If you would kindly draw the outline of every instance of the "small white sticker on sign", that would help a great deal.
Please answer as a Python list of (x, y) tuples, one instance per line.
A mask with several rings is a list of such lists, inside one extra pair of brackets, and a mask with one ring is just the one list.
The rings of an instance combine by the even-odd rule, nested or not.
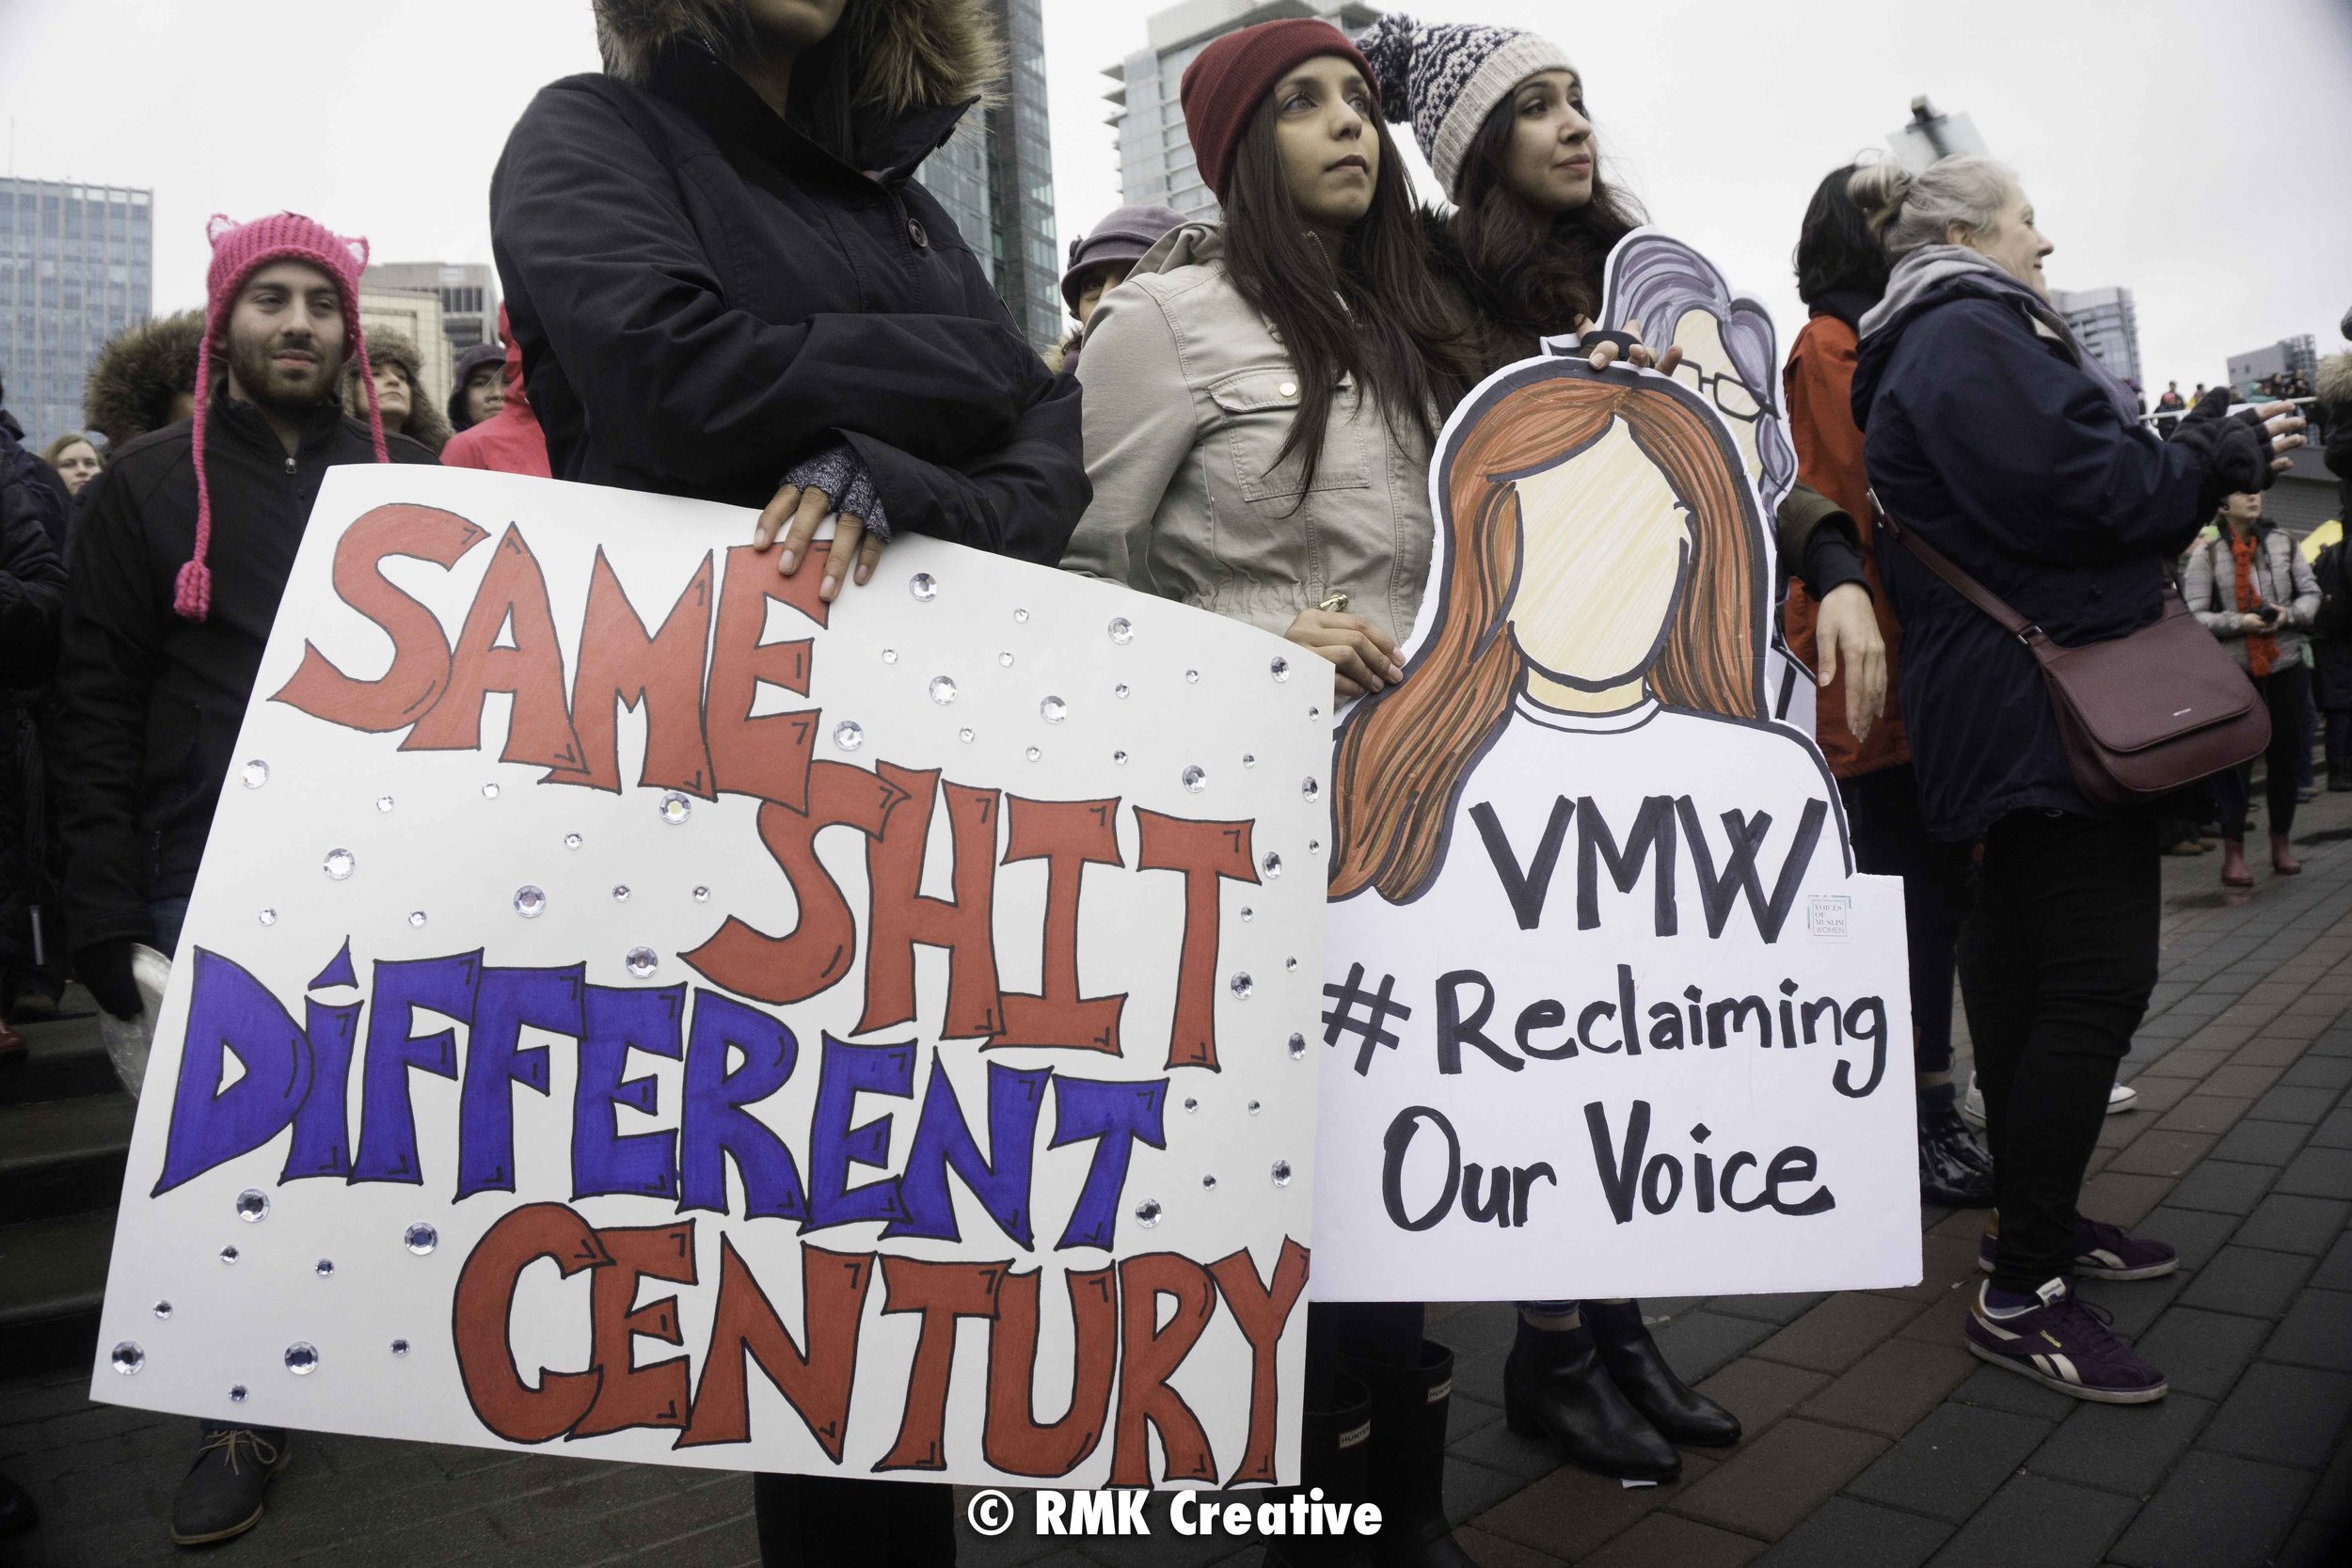
[(1808, 902), (1808, 927), (1810, 934), (1815, 940), (1843, 942), (1851, 937), (1851, 895), (1836, 894), (1812, 894)]

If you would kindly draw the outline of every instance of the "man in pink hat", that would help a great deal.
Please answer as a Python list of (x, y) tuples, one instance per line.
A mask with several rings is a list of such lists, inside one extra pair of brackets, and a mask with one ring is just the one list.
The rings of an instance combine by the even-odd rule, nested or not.
[[(76, 972), (102, 1006), (119, 1018), (137, 1017), (141, 1001), (131, 969), (135, 944), (174, 952), (215, 808), (280, 597), (326, 469), (340, 463), (434, 460), (424, 446), (381, 429), (357, 309), (367, 247), (296, 214), (281, 213), (243, 225), (214, 217), (205, 333), (196, 385), (212, 386), (212, 362), (225, 359), (227, 375), (192, 416), (127, 443), (85, 491), (72, 544), (57, 689), (62, 711), (53, 760), (67, 847), (66, 919)], [(182, 1545), (226, 1540), (258, 1522), (269, 1479), (288, 1456), (283, 1431), (208, 1421), (202, 1449), (174, 1499), (172, 1536)], [(344, 418), (337, 396), (342, 370), (354, 356), (372, 393), (367, 422)]]

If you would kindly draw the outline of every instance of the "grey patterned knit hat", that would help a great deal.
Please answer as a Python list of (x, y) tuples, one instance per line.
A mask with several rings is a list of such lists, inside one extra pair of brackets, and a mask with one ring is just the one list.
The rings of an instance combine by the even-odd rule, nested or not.
[(1504, 26), (1466, 24), (1424, 24), (1403, 13), (1386, 13), (1357, 40), (1358, 47), (1374, 67), (1385, 112), (1392, 121), (1409, 119), (1417, 140), (1449, 198), (1456, 195), (1463, 161), (1481, 122), (1519, 82), (1542, 71), (1574, 69), (1560, 48), (1539, 35)]

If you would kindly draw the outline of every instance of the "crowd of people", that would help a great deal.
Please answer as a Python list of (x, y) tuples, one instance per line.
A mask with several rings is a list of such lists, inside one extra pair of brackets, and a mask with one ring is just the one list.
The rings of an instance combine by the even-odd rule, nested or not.
[[(909, 531), (1092, 576), (1258, 625), (1329, 660), (1344, 699), (1397, 687), (1434, 544), (1427, 470), (1446, 413), (1486, 374), (1565, 335), (1595, 367), (1676, 372), (1680, 352), (1597, 329), (1605, 259), (1644, 211), (1605, 171), (1585, 74), (1536, 33), (1385, 16), (1356, 43), (1321, 20), (1274, 21), (1216, 39), (1184, 72), (1184, 123), (1221, 218), (1121, 208), (1072, 245), (1062, 292), (1075, 325), (1048, 364), (1011, 322), (965, 237), (913, 174), (1003, 63), (981, 8), (960, 0), (655, 7), (596, 0), (605, 71), (548, 86), (512, 131), (489, 191), (504, 341), (464, 355), (445, 405), (427, 393), (415, 343), (360, 330), (357, 295), (366, 245), (291, 213), (215, 228), (204, 309), (146, 324), (110, 343), (89, 377), (89, 428), (36, 455), (0, 438), (0, 629), (16, 739), (0, 762), (8, 1010), (54, 1008), (69, 969), (111, 1015), (137, 1015), (136, 946), (171, 953), (279, 596), (325, 469), (342, 462), (440, 462), (718, 500), (756, 512), (752, 542), (832, 599), (868, 581), (893, 539)], [(1842, 796), (1859, 868), (1905, 883), (1922, 1199), (1988, 1211), (1965, 1345), (1982, 1359), (2077, 1399), (2146, 1403), (2167, 1382), (2073, 1285), (2170, 1272), (2173, 1248), (2079, 1213), (2084, 1170), (2156, 974), (2158, 816), (2095, 804), (2076, 783), (2031, 655), (1873, 519), (1879, 508), (2066, 644), (2120, 637), (2155, 619), (2173, 585), (2248, 672), (2274, 720), (2264, 807), (2274, 874), (2295, 873), (2290, 835), (2317, 641), (2331, 787), (2352, 787), (2352, 610), (2340, 543), (2312, 562), (2261, 510), (2302, 421), (2277, 400), (2236, 414), (2169, 392), (2164, 440), (2050, 306), (2039, 217), (2012, 172), (1979, 156), (1833, 169), (1791, 225), (1806, 321), (1782, 374), (1798, 480), (1778, 515), (1788, 644), (1821, 678), (1817, 737)], [(1380, 1563), (1461, 1565), (1441, 1502), (1451, 1354), (1426, 1338), (1418, 1302), (1311, 1307), (1302, 1481), (1385, 1507)], [(1503, 1386), (1510, 1425), (1586, 1468), (1635, 1481), (1676, 1477), (1683, 1447), (1736, 1444), (1740, 1421), (1676, 1376), (1631, 1300), (1522, 1302)], [(955, 1555), (948, 1488), (763, 1474), (755, 1490), (768, 1562), (941, 1564)], [(175, 1541), (215, 1542), (252, 1527), (290, 1438), (223, 1417), (204, 1427), (171, 1517)], [(2245, 883), (2250, 780), (2243, 768), (2212, 780), (2228, 883)], [(1441, 214), (1416, 203), (1390, 125), (1408, 123), (1450, 204)], [(1976, 1080), (1955, 1082), (1954, 978), (1970, 1023)]]

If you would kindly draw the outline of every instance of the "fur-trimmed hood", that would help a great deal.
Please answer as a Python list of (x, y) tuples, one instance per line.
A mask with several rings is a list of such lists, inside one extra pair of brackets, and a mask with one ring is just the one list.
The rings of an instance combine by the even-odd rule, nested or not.
[(104, 436), (111, 451), (170, 422), (170, 405), (175, 393), (185, 392), (193, 396), (204, 327), (202, 312), (194, 309), (149, 320), (115, 335), (102, 349), (84, 383), (84, 424)]
[[(943, 108), (990, 95), (1005, 72), (1005, 51), (985, 0), (850, 0), (838, 26), (847, 33), (852, 71), (861, 85), (857, 103), (893, 117), (923, 109)], [(744, 0), (593, 0), (597, 37), (606, 73), (641, 87), (649, 84), (656, 60), (667, 48), (697, 41), (723, 60), (750, 51), (752, 35)]]
[(2322, 408), (2342, 417), (2352, 417), (2352, 350), (2329, 355), (2319, 361), (2313, 383), (2314, 395)]
[[(378, 368), (389, 363), (401, 369), (409, 383), (411, 409), (402, 433), (437, 454), (453, 435), (444, 409), (433, 400), (422, 374), (422, 354), (414, 341), (404, 333), (386, 328), (368, 333), (367, 347), (371, 362)], [(344, 411), (352, 417), (364, 420), (368, 412), (365, 389), (359, 385), (359, 363), (356, 354), (344, 368), (342, 384)]]

